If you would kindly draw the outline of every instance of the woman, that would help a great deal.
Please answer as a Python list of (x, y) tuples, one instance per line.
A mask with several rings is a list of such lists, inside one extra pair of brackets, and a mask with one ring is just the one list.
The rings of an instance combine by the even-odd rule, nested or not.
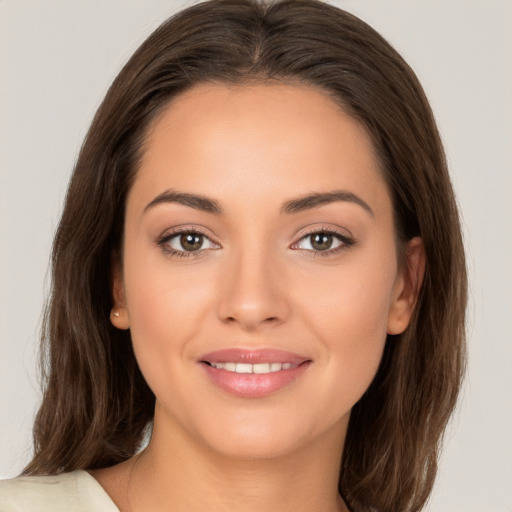
[(2, 483), (0, 510), (72, 510), (72, 506), (98, 510), (338, 510), (369, 511), (421, 510), (432, 488), (440, 439), (456, 400), (464, 365), (465, 265), (457, 211), (436, 125), (418, 80), (398, 54), (366, 24), (339, 9), (314, 0), (274, 2), (215, 0), (193, 6), (167, 21), (142, 45), (115, 80), (93, 122), (74, 171), (54, 246), (52, 295), (42, 336), (48, 348), (48, 375), (44, 398), (34, 429), (35, 455), (21, 478)]

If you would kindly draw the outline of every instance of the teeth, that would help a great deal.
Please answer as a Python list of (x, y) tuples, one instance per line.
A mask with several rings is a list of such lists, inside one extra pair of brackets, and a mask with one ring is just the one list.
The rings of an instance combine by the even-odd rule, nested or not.
[(246, 363), (224, 362), (223, 363), (217, 362), (210, 364), (213, 368), (222, 369), (232, 372), (247, 374), (251, 373), (258, 374), (270, 373), (282, 370), (286, 370), (299, 366), (291, 363), (264, 363), (250, 364)]
[(254, 364), (253, 367), (253, 373), (260, 374), (265, 373), (269, 373), (270, 371), (270, 364), (268, 363), (263, 363), (259, 364)]
[(249, 364), (241, 363), (237, 363), (236, 365), (235, 372), (238, 373), (253, 373), (253, 365)]

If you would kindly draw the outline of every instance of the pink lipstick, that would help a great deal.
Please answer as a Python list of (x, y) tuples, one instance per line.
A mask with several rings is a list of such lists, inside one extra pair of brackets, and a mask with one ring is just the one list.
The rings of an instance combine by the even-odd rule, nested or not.
[(288, 386), (297, 380), (309, 367), (311, 360), (303, 356), (285, 351), (270, 349), (253, 350), (249, 349), (237, 349), (233, 348), (209, 353), (201, 357), (199, 362), (213, 383), (228, 393), (244, 397), (264, 397), (274, 393)]

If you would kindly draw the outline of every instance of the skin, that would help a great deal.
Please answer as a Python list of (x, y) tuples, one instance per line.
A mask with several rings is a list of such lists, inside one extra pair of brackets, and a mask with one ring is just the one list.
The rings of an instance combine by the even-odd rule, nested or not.
[[(408, 326), (424, 271), (424, 253), (419, 239), (409, 242), (407, 273), (398, 266), (391, 199), (370, 139), (359, 123), (344, 113), (330, 98), (315, 89), (281, 84), (230, 87), (210, 84), (196, 86), (173, 100), (150, 128), (141, 165), (127, 201), (122, 265), (115, 270), (113, 324), (120, 329), (130, 329), (138, 363), (157, 400), (153, 436), (146, 450), (123, 464), (92, 473), (121, 510), (252, 511), (330, 511), (347, 510), (337, 491), (339, 465), (351, 409), (369, 386), (377, 370), (388, 333), (400, 333)], [(280, 349), (300, 354), (312, 361), (299, 380), (264, 398), (245, 398), (221, 391), (206, 375), (198, 361), (204, 353), (232, 347)], [(293, 213), (282, 213), (283, 203), (309, 194), (343, 190), (358, 197), (370, 208), (353, 201), (339, 200)], [(158, 195), (170, 190), (205, 196), (218, 202), (224, 213), (216, 214), (168, 201), (147, 207)], [(193, 228), (203, 234), (201, 249), (180, 258), (167, 250), (183, 250), (178, 236), (161, 244), (162, 236), (177, 228)], [(310, 234), (334, 230), (332, 252), (315, 250)]]

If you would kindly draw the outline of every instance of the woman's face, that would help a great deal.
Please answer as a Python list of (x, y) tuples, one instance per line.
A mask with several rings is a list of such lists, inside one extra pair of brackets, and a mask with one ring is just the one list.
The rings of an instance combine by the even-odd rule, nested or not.
[(111, 319), (118, 328), (130, 328), (136, 356), (142, 372), (156, 396), (155, 431), (182, 434), (221, 453), (245, 457), (265, 457), (287, 453), (332, 433), (342, 440), (351, 409), (367, 389), (379, 366), (387, 334), (401, 332), (407, 325), (413, 300), (397, 264), (391, 200), (370, 140), (364, 129), (326, 96), (313, 89), (283, 85), (236, 86), (200, 85), (177, 97), (151, 127), (137, 177), (127, 199), (122, 271), (116, 273), (114, 291), (118, 316)]

